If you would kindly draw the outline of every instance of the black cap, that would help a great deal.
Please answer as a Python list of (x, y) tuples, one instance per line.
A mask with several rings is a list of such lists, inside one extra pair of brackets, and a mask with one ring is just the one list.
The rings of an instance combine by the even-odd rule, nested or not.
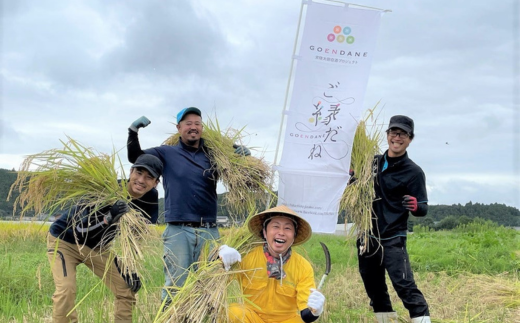
[(163, 164), (159, 158), (153, 155), (147, 154), (143, 154), (139, 156), (135, 162), (131, 167), (132, 168), (145, 168), (154, 178), (158, 178), (162, 175), (163, 169)]
[(391, 117), (389, 124), (388, 131), (392, 128), (397, 128), (401, 129), (405, 131), (411, 135), (413, 135), (414, 131), (414, 123), (412, 119), (406, 116), (402, 115), (396, 115)]
[(177, 123), (180, 123), (184, 118), (187, 114), (192, 113), (197, 114), (195, 115), (201, 116), (201, 112), (198, 108), (194, 107), (187, 107), (189, 108), (185, 108), (178, 113), (177, 116)]

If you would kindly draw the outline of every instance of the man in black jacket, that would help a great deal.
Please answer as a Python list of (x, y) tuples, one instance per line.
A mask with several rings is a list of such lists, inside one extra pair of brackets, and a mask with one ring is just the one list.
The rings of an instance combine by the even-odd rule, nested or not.
[(374, 177), (375, 199), (373, 203), (373, 234), (369, 236), (369, 241), (357, 241), (358, 250), (359, 270), (378, 322), (398, 322), (397, 315), (393, 310), (385, 280), (385, 270), (387, 271), (394, 288), (408, 310), (413, 323), (430, 323), (429, 310), (427, 303), (422, 293), (417, 287), (412, 273), (406, 248), (407, 222), (410, 212), (415, 216), (425, 216), (427, 212), (427, 194), (424, 174), (421, 168), (409, 159), (406, 151), (414, 136), (414, 123), (411, 118), (401, 115), (392, 116), (387, 132), (388, 150), (382, 155), (375, 156), (373, 169)]
[[(130, 209), (126, 201), (119, 200), (114, 205), (94, 211), (81, 205), (75, 205), (51, 225), (47, 240), (48, 256), (56, 289), (53, 295), (53, 323), (78, 322), (77, 312), (74, 310), (76, 294), (76, 267), (83, 263), (98, 276), (115, 295), (115, 311), (114, 315), (116, 323), (132, 322), (132, 310), (135, 303), (135, 295), (142, 285), (137, 274), (121, 274), (117, 260), (107, 247), (117, 233), (117, 224), (120, 218)], [(142, 214), (153, 222), (157, 221), (158, 213), (158, 194), (156, 188), (163, 170), (162, 162), (156, 157), (149, 155), (141, 155), (131, 169), (130, 178), (126, 184), (128, 191), (132, 198), (130, 206), (146, 214)]]

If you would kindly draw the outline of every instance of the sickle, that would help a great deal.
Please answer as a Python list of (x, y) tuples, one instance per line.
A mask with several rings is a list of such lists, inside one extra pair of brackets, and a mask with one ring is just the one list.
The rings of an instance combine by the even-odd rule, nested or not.
[[(320, 242), (321, 245), (323, 249), (325, 256), (326, 263), (326, 267), (324, 275), (322, 277), (317, 289), (320, 290), (321, 290), (325, 281), (325, 280), (330, 272), (331, 268), (331, 262), (330, 253), (327, 247), (324, 243)], [(311, 307), (311, 311), (314, 313), (317, 311)]]
[(327, 247), (324, 243), (320, 242), (321, 245), (323, 249), (325, 256), (326, 263), (326, 267), (324, 275), (322, 277), (320, 282), (318, 286), (318, 290), (321, 290), (326, 279), (331, 270), (331, 262), (330, 253)]

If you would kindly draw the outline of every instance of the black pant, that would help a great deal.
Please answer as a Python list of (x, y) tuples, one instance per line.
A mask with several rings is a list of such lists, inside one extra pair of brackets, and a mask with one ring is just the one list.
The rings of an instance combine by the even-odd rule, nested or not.
[[(373, 308), (374, 312), (393, 312), (387, 286), (385, 280), (385, 268), (387, 272), (394, 288), (404, 305), (408, 310), (411, 318), (423, 316), (429, 316), (429, 312), (427, 303), (422, 293), (417, 287), (412, 273), (406, 248), (406, 237), (397, 237), (387, 240), (378, 240), (370, 237), (368, 250), (361, 255), (358, 253), (359, 269), (367, 294), (371, 301), (370, 304)], [(358, 239), (357, 246), (359, 252), (360, 242)]]

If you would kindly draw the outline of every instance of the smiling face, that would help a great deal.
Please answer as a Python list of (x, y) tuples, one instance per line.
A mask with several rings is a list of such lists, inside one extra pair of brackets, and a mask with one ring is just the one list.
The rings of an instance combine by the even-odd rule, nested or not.
[(157, 186), (158, 182), (158, 179), (154, 178), (146, 169), (137, 167), (139, 168), (132, 168), (130, 172), (130, 178), (127, 184), (127, 188), (129, 193), (134, 199), (141, 197), (148, 192), (153, 188)]
[(203, 127), (202, 124), (202, 118), (196, 114), (192, 113), (187, 114), (177, 126), (177, 129), (180, 135), (182, 142), (187, 145), (193, 147), (198, 148), (200, 141), (201, 136)]
[(397, 157), (401, 156), (405, 154), (407, 148), (412, 140), (406, 131), (398, 128), (392, 128), (387, 131), (387, 139), (389, 148), (388, 151), (388, 157)]
[(277, 257), (281, 254), (285, 253), (292, 245), (294, 243), (296, 232), (295, 228), (295, 224), (292, 219), (282, 216), (275, 216), (268, 222), (267, 226), (263, 229), (264, 236), (267, 242), (269, 247), (269, 251), (273, 257)]

